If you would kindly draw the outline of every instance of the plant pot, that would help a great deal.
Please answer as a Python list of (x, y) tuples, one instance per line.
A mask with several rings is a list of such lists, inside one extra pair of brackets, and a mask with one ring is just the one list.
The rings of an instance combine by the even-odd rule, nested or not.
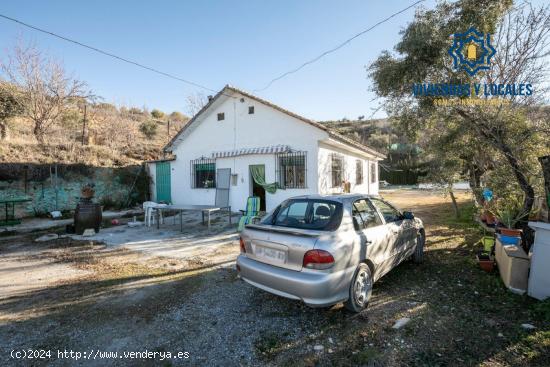
[(95, 194), (95, 190), (92, 188), (88, 186), (86, 186), (81, 189), (81, 198), (85, 199), (89, 199), (93, 198)]
[(486, 216), (486, 222), (488, 226), (495, 226), (496, 221), (496, 217), (492, 214), (491, 213), (487, 213)]
[(478, 263), (479, 264), (481, 269), (488, 273), (493, 271), (494, 269), (494, 260), (489, 256), (491, 255), (483, 254), (479, 254), (481, 255), (477, 255), (477, 259)]
[(487, 220), (487, 215), (484, 211), (480, 216), (480, 220), (483, 222), (486, 222)]
[(500, 233), (507, 236), (514, 237), (521, 237), (522, 231), (521, 229), (508, 229), (510, 228), (501, 227), (500, 229)]

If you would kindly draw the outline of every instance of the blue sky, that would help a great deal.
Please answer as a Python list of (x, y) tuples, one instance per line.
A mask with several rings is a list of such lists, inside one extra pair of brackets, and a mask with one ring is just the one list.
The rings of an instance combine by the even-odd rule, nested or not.
[[(260, 88), (273, 78), (297, 66), (384, 18), (412, 4), (414, 0), (335, 1), (331, 0), (271, 1), (39, 1), (18, 0), (0, 3), (0, 13), (210, 87), (217, 90), (229, 83), (250, 92)], [(365, 68), (384, 49), (391, 49), (399, 38), (399, 33), (413, 18), (414, 10), (410, 9), (320, 61), (274, 84), (268, 89), (256, 94), (303, 116), (318, 120), (352, 118), (362, 115), (370, 116), (377, 106)], [(112, 103), (161, 109), (165, 111), (186, 110), (185, 97), (199, 89), (149, 72), (23, 27), (0, 18), (0, 49), (3, 55), (15, 42), (18, 36), (35, 43), (49, 54), (63, 61), (65, 68), (87, 83), (95, 93)], [(422, 6), (432, 8), (435, 0), (428, 0)], [(383, 111), (374, 116), (384, 116)]]

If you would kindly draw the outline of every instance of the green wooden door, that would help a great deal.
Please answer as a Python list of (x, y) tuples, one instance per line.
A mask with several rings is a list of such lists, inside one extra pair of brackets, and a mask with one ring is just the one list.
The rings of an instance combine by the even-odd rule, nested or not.
[(156, 165), (156, 202), (160, 202), (171, 203), (171, 173), (170, 162), (157, 162)]

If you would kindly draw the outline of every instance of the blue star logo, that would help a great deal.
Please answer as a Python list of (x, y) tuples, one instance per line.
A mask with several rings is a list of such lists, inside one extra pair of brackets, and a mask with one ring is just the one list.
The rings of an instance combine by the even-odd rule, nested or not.
[(490, 59), (495, 55), (496, 51), (491, 44), (490, 33), (485, 34), (478, 32), (473, 26), (465, 32), (454, 34), (452, 46), (448, 50), (449, 55), (453, 58), (453, 65), (456, 70), (465, 70), (470, 76), (474, 76), (479, 70), (489, 70), (491, 64)]

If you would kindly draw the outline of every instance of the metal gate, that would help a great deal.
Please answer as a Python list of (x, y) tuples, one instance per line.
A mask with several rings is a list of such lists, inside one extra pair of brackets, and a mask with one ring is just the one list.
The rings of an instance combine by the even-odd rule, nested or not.
[(170, 162), (156, 162), (156, 201), (159, 202), (171, 203), (171, 173)]

